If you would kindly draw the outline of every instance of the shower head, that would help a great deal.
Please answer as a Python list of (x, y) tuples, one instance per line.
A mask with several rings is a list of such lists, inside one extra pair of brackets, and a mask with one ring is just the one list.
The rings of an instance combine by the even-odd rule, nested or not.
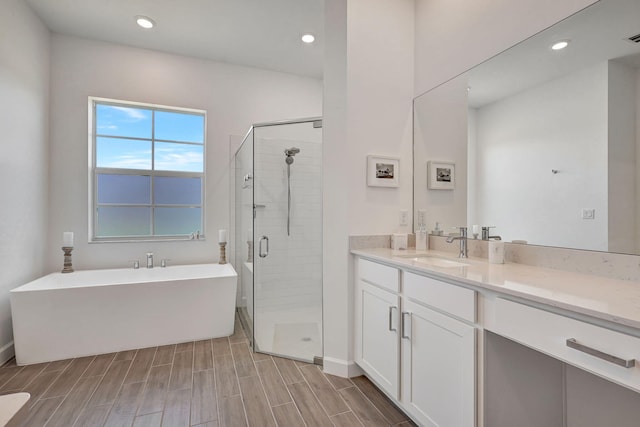
[(292, 148), (285, 149), (284, 152), (287, 157), (296, 155), (296, 154), (300, 152), (300, 149), (295, 147), (290, 147)]
[(294, 161), (293, 156), (300, 152), (300, 149), (295, 147), (290, 147), (292, 148), (285, 149), (284, 152), (286, 156), (285, 161), (287, 165), (291, 165)]

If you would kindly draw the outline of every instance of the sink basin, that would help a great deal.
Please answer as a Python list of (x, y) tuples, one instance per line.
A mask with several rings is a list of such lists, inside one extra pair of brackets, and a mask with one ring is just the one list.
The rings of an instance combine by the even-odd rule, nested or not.
[(447, 268), (450, 267), (463, 267), (471, 265), (471, 264), (438, 256), (432, 254), (424, 253), (417, 253), (394, 253), (393, 257), (397, 258), (401, 258), (405, 260), (412, 261), (430, 266)]
[(403, 258), (405, 259), (413, 261), (417, 263), (424, 264), (429, 266), (445, 268), (456, 267), (463, 267), (471, 265), (466, 263), (443, 258), (433, 256), (425, 255), (420, 256), (416, 256), (408, 258)]

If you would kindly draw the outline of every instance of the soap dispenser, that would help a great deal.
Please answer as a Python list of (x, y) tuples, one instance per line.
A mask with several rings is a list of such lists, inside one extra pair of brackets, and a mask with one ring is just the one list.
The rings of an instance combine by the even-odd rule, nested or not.
[(421, 224), (418, 229), (416, 233), (416, 250), (421, 250), (426, 251), (428, 247), (428, 235), (425, 224)]

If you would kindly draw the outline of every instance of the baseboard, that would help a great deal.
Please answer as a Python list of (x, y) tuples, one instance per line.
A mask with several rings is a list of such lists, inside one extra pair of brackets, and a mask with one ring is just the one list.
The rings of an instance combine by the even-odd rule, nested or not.
[(14, 340), (13, 342), (13, 340), (1, 347), (0, 348), (0, 366), (4, 364), (8, 361), (15, 356)]
[(360, 367), (356, 365), (354, 361), (348, 361), (340, 359), (330, 358), (325, 356), (323, 359), (323, 371), (328, 374), (342, 377), (349, 378), (359, 376), (364, 374)]

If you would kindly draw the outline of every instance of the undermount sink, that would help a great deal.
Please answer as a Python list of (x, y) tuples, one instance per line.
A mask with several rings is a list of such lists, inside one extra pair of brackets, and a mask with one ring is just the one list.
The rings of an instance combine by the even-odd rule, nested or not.
[(470, 264), (462, 262), (444, 258), (439, 257), (427, 254), (408, 254), (404, 255), (394, 255), (407, 260), (412, 261), (430, 266), (437, 267), (445, 268), (452, 267), (462, 267), (469, 266)]
[(421, 257), (409, 258), (415, 262), (437, 267), (463, 267), (471, 265), (466, 263), (442, 258), (429, 256), (424, 256), (426, 257)]

